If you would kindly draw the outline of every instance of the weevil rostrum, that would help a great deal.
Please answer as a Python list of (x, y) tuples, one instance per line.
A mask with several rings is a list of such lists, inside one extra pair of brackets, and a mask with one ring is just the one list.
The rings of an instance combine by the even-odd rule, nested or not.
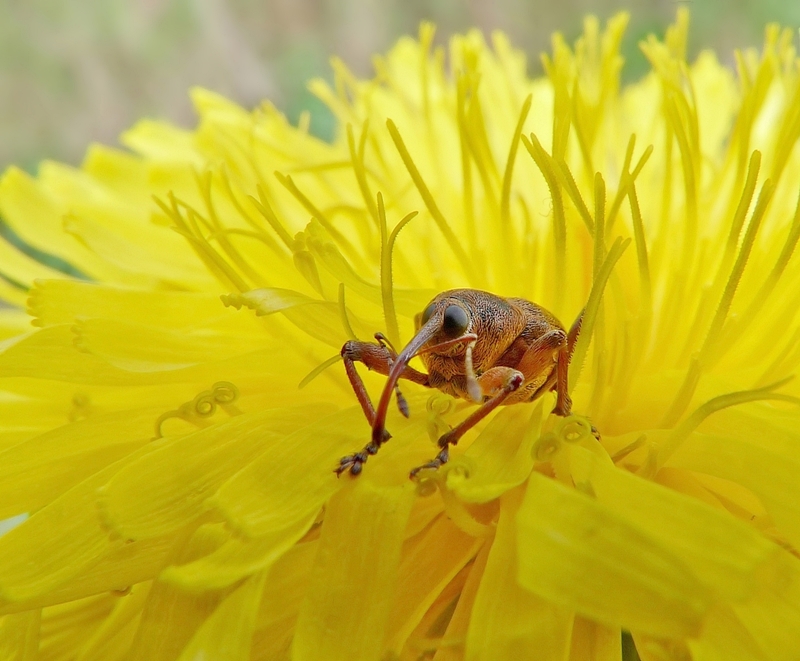
[[(354, 476), (360, 474), (364, 464), (391, 436), (386, 429), (385, 422), (391, 397), (395, 392), (400, 412), (408, 418), (408, 406), (398, 387), (398, 379), (405, 379), (481, 405), (465, 419), (438, 439), (439, 453), (429, 462), (411, 471), (412, 479), (422, 470), (439, 468), (448, 461), (450, 445), (455, 445), (468, 430), (499, 406), (533, 401), (549, 390), (556, 391), (556, 403), (553, 413), (562, 416), (570, 415), (571, 405), (567, 384), (569, 362), (580, 331), (582, 312), (567, 333), (555, 316), (538, 305), (521, 298), (505, 298), (483, 291), (471, 289), (454, 289), (438, 294), (415, 320), (416, 333), (398, 355), (381, 333), (375, 335), (377, 342), (349, 341), (343, 345), (341, 353), (348, 377), (372, 430), (370, 442), (359, 452), (343, 457), (335, 470), (338, 476), (347, 471)], [(373, 405), (355, 366), (356, 361), (388, 377), (377, 406)], [(408, 365), (414, 356), (419, 356), (427, 369), (427, 375)]]

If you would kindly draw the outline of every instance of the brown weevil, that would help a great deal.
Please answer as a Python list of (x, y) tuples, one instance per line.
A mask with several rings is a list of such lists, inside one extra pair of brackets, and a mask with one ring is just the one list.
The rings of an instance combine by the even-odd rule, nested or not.
[[(562, 416), (570, 415), (571, 403), (567, 386), (569, 361), (580, 331), (582, 312), (567, 334), (555, 316), (539, 306), (522, 298), (505, 298), (483, 291), (471, 289), (454, 289), (438, 294), (415, 320), (416, 333), (398, 355), (382, 334), (375, 334), (377, 342), (347, 341), (341, 351), (347, 375), (372, 430), (371, 440), (362, 451), (343, 457), (335, 470), (338, 475), (347, 471), (354, 476), (360, 473), (365, 462), (391, 437), (384, 425), (392, 393), (396, 393), (398, 408), (408, 418), (408, 406), (398, 387), (401, 378), (481, 405), (471, 415), (438, 439), (440, 451), (433, 460), (411, 471), (412, 479), (422, 469), (436, 469), (448, 461), (450, 444), (454, 445), (466, 432), (498, 406), (533, 401), (547, 391), (555, 390), (557, 397), (553, 413)], [(360, 361), (370, 369), (388, 376), (376, 410), (354, 365)], [(415, 356), (419, 356), (427, 369), (427, 374), (410, 367), (409, 362)]]

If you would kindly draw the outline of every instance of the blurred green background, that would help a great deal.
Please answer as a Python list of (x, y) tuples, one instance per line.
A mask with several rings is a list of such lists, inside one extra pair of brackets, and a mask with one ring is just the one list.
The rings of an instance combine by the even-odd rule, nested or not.
[[(312, 130), (324, 138), (331, 134), (331, 118), (304, 88), (312, 76), (328, 76), (328, 57), (335, 53), (360, 75), (370, 75), (370, 54), (385, 50), (402, 34), (415, 33), (420, 20), (431, 19), (438, 25), (437, 39), (442, 42), (452, 33), (476, 25), (486, 32), (499, 28), (509, 33), (514, 43), (528, 53), (530, 72), (540, 73), (539, 53), (548, 49), (551, 31), (559, 29), (571, 40), (580, 32), (583, 14), (594, 13), (604, 19), (623, 7), (633, 14), (625, 45), (627, 78), (636, 78), (645, 68), (636, 43), (651, 31), (661, 35), (680, 4), (670, 0), (594, 0), (428, 0), (85, 0), (77, 3), (61, 0), (0, 0), (0, 170), (14, 162), (31, 171), (45, 157), (78, 164), (89, 141), (116, 144), (117, 135), (141, 116), (164, 118), (188, 127), (195, 122), (186, 89), (200, 84), (222, 93), (248, 107), (268, 97), (293, 120), (304, 107), (312, 111)], [(796, 28), (800, 21), (799, 0), (698, 0), (685, 3), (692, 12), (692, 52), (702, 47), (715, 47), (723, 61), (732, 62), (732, 48), (760, 45), (765, 24), (774, 20)]]

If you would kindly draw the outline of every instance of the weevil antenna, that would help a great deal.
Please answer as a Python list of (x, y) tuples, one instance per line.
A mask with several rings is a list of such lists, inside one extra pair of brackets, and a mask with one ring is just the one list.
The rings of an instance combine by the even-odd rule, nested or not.
[(409, 417), (410, 412), (408, 403), (405, 397), (402, 393), (398, 384), (395, 387), (395, 392), (397, 405), (400, 412), (405, 418)]
[(465, 372), (467, 388), (467, 391), (471, 399), (476, 403), (481, 403), (483, 400), (483, 393), (480, 385), (477, 380), (473, 367), (472, 352), (475, 343), (474, 339), (467, 347), (465, 354)]
[[(390, 340), (381, 332), (378, 332), (373, 335), (379, 345), (385, 348), (389, 353), (389, 368), (391, 369), (392, 362), (396, 359), (398, 354)], [(408, 403), (401, 391), (398, 382), (395, 386), (396, 401), (399, 410), (404, 417), (408, 418), (410, 413)]]
[(417, 352), (417, 356), (434, 351), (436, 351), (450, 347), (456, 344), (463, 344), (464, 341), (469, 342), (472, 346), (477, 340), (477, 335), (473, 333), (468, 333), (461, 336), (427, 347), (422, 348)]

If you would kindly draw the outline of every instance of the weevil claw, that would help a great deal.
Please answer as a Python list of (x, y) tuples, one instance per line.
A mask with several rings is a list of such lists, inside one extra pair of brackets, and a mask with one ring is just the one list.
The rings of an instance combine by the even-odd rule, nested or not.
[(374, 455), (378, 452), (379, 446), (372, 444), (368, 444), (362, 451), (340, 458), (339, 465), (333, 470), (339, 478), (343, 472), (348, 472), (355, 477), (360, 474), (364, 463), (368, 460), (369, 456)]

